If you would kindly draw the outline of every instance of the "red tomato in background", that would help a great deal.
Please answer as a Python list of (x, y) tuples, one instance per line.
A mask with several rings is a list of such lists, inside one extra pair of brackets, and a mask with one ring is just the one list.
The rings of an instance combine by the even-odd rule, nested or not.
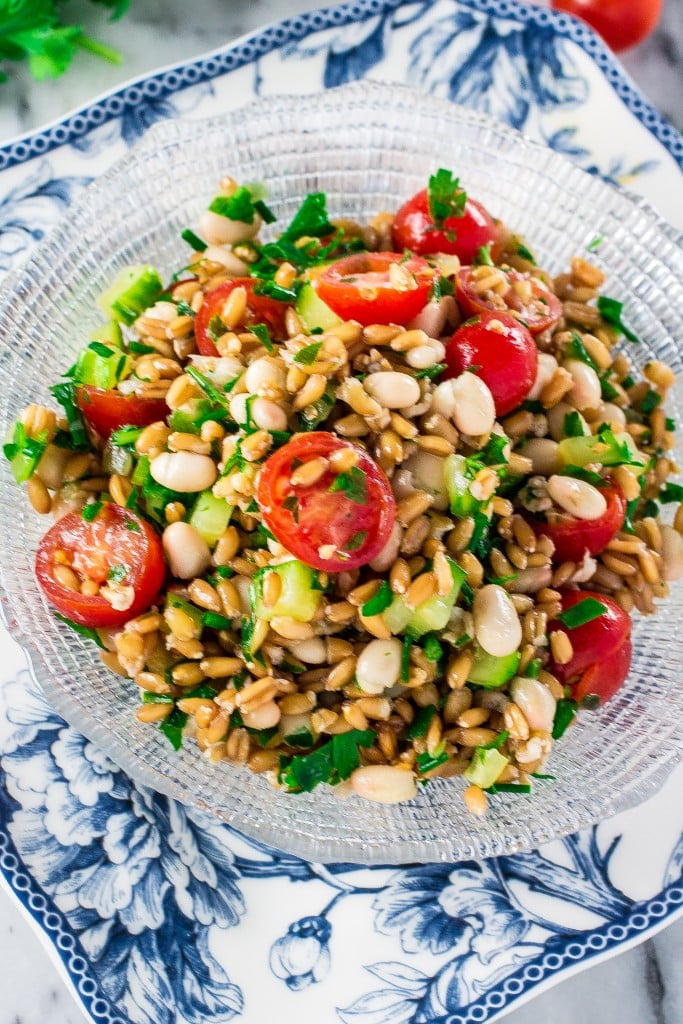
[(419, 192), (401, 206), (395, 217), (392, 232), (394, 248), (398, 250), (406, 249), (421, 255), (440, 253), (456, 254), (462, 263), (469, 264), (475, 261), (479, 248), (497, 240), (499, 231), (487, 210), (475, 200), (468, 198), (461, 217), (448, 217), (444, 220), (442, 229), (437, 229), (429, 209), (428, 189)]
[[(426, 261), (416, 256), (406, 256), (400, 253), (354, 253), (335, 262), (314, 279), (314, 286), (321, 299), (339, 316), (347, 320), (355, 320), (365, 326), (375, 323), (404, 325), (414, 318), (427, 303), (436, 272)], [(402, 287), (399, 278), (405, 275), (407, 287)], [(393, 278), (389, 271), (393, 264), (397, 269)]]
[(593, 28), (616, 53), (634, 46), (643, 41), (654, 29), (660, 17), (662, 6), (662, 0), (550, 0), (553, 7), (573, 15), (581, 19)]
[[(120, 625), (148, 609), (161, 590), (165, 576), (165, 566), (161, 539), (146, 521), (131, 511), (111, 503), (105, 503), (93, 522), (86, 521), (79, 512), (69, 513), (52, 526), (39, 543), (36, 559), (36, 576), (45, 596), (60, 613), (79, 624), (91, 627), (112, 627)], [(53, 574), (56, 551), (65, 552), (72, 568), (82, 580), (91, 580), (102, 586), (107, 582), (110, 571), (115, 567), (126, 567), (125, 577), (119, 581), (123, 585), (132, 586), (134, 593), (133, 603), (126, 610), (117, 610), (101, 595), (88, 596), (68, 589), (56, 580)]]
[(446, 360), (448, 368), (444, 377), (454, 377), (470, 368), (486, 383), (493, 395), (497, 416), (504, 415), (520, 404), (526, 397), (534, 382), (537, 370), (538, 356), (536, 345), (529, 331), (509, 313), (486, 312), (478, 316), (475, 322), (466, 323), (457, 329), (446, 346)]
[[(459, 307), (465, 318), (491, 311), (515, 311), (531, 334), (536, 335), (555, 325), (563, 314), (562, 306), (558, 298), (537, 278), (512, 271), (506, 273), (510, 286), (505, 295), (496, 297), (500, 304), (496, 306), (496, 301), (487, 299), (477, 293), (473, 284), (472, 267), (464, 267), (455, 276), (455, 294)], [(514, 283), (523, 280), (528, 281), (532, 295), (530, 300), (523, 300), (513, 287)]]
[[(356, 568), (371, 561), (387, 543), (395, 521), (395, 501), (390, 484), (383, 472), (365, 452), (325, 431), (320, 431), (296, 436), (266, 460), (260, 474), (257, 495), (257, 501), (265, 522), (279, 542), (301, 561), (318, 569), (335, 572)], [(364, 474), (353, 480), (361, 493), (345, 490), (339, 486), (340, 474), (330, 467), (311, 485), (293, 485), (290, 478), (295, 467), (343, 450), (351, 450), (357, 454), (356, 468)]]
[(554, 523), (549, 523), (535, 517), (529, 517), (536, 533), (544, 535), (551, 539), (555, 546), (553, 561), (558, 564), (569, 561), (578, 563), (582, 561), (586, 552), (590, 555), (596, 555), (603, 551), (623, 525), (626, 509), (625, 499), (620, 489), (613, 484), (598, 488), (605, 498), (607, 503), (606, 511), (596, 520), (579, 520), (567, 514), (566, 520)]
[(285, 316), (288, 304), (272, 298), (255, 294), (254, 289), (259, 279), (249, 278), (236, 278), (221, 284), (206, 294), (203, 302), (195, 318), (195, 336), (199, 352), (206, 356), (219, 356), (218, 351), (209, 333), (209, 325), (214, 316), (220, 316), (230, 294), (238, 286), (244, 287), (247, 293), (247, 305), (245, 314), (238, 328), (248, 328), (257, 324), (264, 323), (275, 340), (286, 339)]
[(124, 395), (115, 389), (101, 389), (88, 385), (79, 385), (76, 389), (76, 398), (77, 404), (89, 426), (103, 439), (107, 439), (113, 431), (127, 425), (138, 427), (143, 427), (155, 422), (165, 420), (169, 412), (168, 407), (163, 399), (147, 399), (130, 395)]

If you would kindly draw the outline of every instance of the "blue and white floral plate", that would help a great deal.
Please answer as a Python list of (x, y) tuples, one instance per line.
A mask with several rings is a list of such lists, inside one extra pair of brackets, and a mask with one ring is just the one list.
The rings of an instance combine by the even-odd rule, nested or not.
[[(44, 932), (92, 1021), (110, 1024), (218, 1024), (237, 1017), (249, 1024), (266, 1021), (275, 1005), (282, 1024), (313, 1020), (351, 1024), (465, 1024), (490, 1021), (543, 986), (645, 937), (683, 913), (683, 771), (678, 771), (652, 800), (588, 831), (528, 854), (477, 863), (365, 868), (341, 863), (311, 864), (245, 839), (228, 827), (137, 786), (48, 707), (26, 670), (24, 656), (4, 632), (0, 636), (0, 870), (19, 901)], [(46, 129), (0, 148), (0, 270), (9, 270), (63, 214), (79, 189), (106, 168), (158, 119), (179, 116), (206, 116), (276, 92), (309, 92), (363, 77), (401, 81), (491, 113), (576, 160), (581, 166), (642, 194), (676, 223), (683, 140), (641, 97), (597, 38), (566, 16), (497, 0), (362, 0), (288, 20), (202, 59), (145, 77)]]

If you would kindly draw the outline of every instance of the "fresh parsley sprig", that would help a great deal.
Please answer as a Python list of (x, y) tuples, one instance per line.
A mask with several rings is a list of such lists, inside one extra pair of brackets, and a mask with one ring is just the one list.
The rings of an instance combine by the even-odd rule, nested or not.
[[(58, 77), (66, 71), (78, 51), (85, 50), (96, 56), (115, 64), (121, 63), (121, 55), (114, 49), (85, 34), (81, 25), (65, 23), (62, 13), (67, 9), (57, 0), (0, 0), (0, 60), (20, 61), (28, 59), (30, 72), (37, 81)], [(118, 20), (127, 10), (131, 0), (92, 0), (111, 11), (110, 20)], [(8, 79), (6, 72), (0, 70), (0, 82)]]

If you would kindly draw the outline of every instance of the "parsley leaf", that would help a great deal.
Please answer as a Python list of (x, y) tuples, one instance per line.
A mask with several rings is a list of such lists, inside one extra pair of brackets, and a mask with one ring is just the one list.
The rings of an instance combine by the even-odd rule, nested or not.
[(309, 792), (322, 783), (337, 784), (350, 776), (355, 769), (361, 765), (359, 747), (370, 747), (374, 743), (375, 733), (371, 730), (351, 730), (350, 732), (333, 736), (331, 740), (309, 754), (280, 758), (279, 781), (283, 783), (293, 792)]
[(118, 564), (111, 566), (107, 574), (107, 580), (116, 584), (121, 583), (126, 577), (129, 570), (129, 566), (125, 564)]
[(578, 706), (575, 701), (568, 699), (560, 699), (557, 703), (552, 732), (552, 739), (559, 739), (565, 732), (574, 719), (578, 710)]
[(295, 241), (306, 236), (318, 238), (334, 232), (334, 228), (328, 218), (325, 192), (315, 192), (307, 195), (289, 225), (283, 233), (280, 240)]
[(363, 546), (367, 539), (367, 530), (362, 530), (357, 532), (348, 540), (344, 546), (343, 551), (350, 552), (357, 550)]
[[(329, 492), (342, 492), (353, 502), (360, 505), (367, 505), (367, 480), (365, 472), (354, 465), (350, 470), (340, 473), (334, 480), (329, 488)], [(347, 545), (346, 550), (350, 550)]]
[(612, 326), (619, 330), (628, 340), (634, 343), (639, 343), (640, 339), (622, 320), (623, 303), (616, 299), (602, 295), (598, 297), (597, 307), (603, 319)]
[(269, 353), (274, 353), (275, 349), (270, 337), (270, 334), (267, 325), (263, 323), (251, 325), (248, 329), (248, 331), (256, 336)]
[(207, 244), (189, 228), (182, 231), (180, 236), (186, 243), (190, 245), (193, 250), (197, 252), (203, 252), (207, 249)]
[(455, 178), (449, 170), (441, 168), (429, 178), (428, 189), (428, 202), (429, 212), (437, 227), (442, 227), (445, 220), (451, 217), (462, 217), (464, 211), (467, 198), (466, 192), (460, 187), (459, 178)]
[(299, 350), (294, 357), (294, 362), (303, 365), (309, 366), (314, 363), (322, 346), (322, 342), (317, 342), (308, 345)]
[(362, 616), (371, 616), (379, 614), (385, 610), (392, 602), (394, 596), (390, 585), (387, 580), (382, 580), (379, 588), (375, 594), (362, 606), (361, 610)]
[(96, 630), (72, 621), (62, 614), (55, 612), (54, 617), (69, 627), (80, 635), (95, 642), (100, 649), (105, 649), (105, 646), (101, 640)]

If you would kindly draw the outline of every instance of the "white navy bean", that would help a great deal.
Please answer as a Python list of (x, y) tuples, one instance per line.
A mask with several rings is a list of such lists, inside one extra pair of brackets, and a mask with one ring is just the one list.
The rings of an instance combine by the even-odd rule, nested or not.
[(519, 617), (508, 594), (500, 585), (489, 584), (476, 591), (473, 606), (474, 628), (476, 641), (488, 653), (497, 657), (502, 657), (510, 654), (518, 648), (522, 639), (522, 631)]
[(393, 564), (398, 556), (403, 535), (403, 531), (399, 523), (395, 522), (388, 540), (384, 547), (376, 557), (369, 563), (372, 570), (376, 572), (383, 572), (389, 569)]
[(605, 402), (601, 407), (601, 419), (608, 422), (622, 427), (626, 427), (626, 417), (623, 409), (613, 403)]
[(580, 360), (568, 360), (563, 363), (563, 368), (569, 372), (574, 382), (572, 389), (568, 393), (566, 400), (578, 410), (599, 408), (601, 401), (601, 383), (595, 370)]
[(520, 452), (524, 457), (531, 459), (533, 472), (545, 476), (559, 472), (563, 465), (562, 460), (559, 455), (559, 447), (557, 442), (548, 438), (531, 438), (523, 447)]
[(547, 687), (536, 679), (528, 677), (515, 677), (511, 685), (510, 692), (513, 701), (521, 710), (531, 729), (547, 732), (552, 731), (556, 708), (556, 701)]
[(400, 767), (385, 765), (367, 765), (355, 770), (350, 777), (351, 786), (355, 794), (370, 801), (388, 804), (398, 803), (413, 798), (417, 791), (416, 778), (412, 772)]
[(150, 473), (155, 481), (168, 489), (183, 493), (195, 493), (211, 487), (217, 478), (217, 466), (210, 456), (184, 451), (162, 453), (150, 462)]
[(270, 357), (266, 356), (257, 359), (248, 366), (244, 379), (246, 388), (250, 394), (255, 394), (266, 388), (272, 387), (284, 389), (286, 378), (286, 372), (284, 367)]
[(407, 326), (407, 330), (422, 330), (432, 338), (437, 338), (444, 333), (447, 322), (450, 296), (445, 296), (438, 302), (429, 302), (423, 308)]
[(563, 401), (548, 410), (546, 414), (548, 421), (548, 427), (551, 438), (558, 442), (564, 438), (566, 434), (564, 427), (566, 414), (575, 413), (579, 418), (579, 424), (584, 436), (591, 434), (583, 415), (565, 401)]
[(587, 521), (597, 520), (606, 510), (607, 504), (605, 497), (599, 490), (583, 480), (561, 475), (553, 475), (548, 479), (547, 486), (548, 493), (552, 500), (562, 509), (576, 518)]
[(364, 387), (368, 394), (386, 409), (407, 409), (416, 404), (420, 398), (420, 389), (417, 381), (405, 374), (394, 371), (379, 371), (368, 375), (364, 383)]
[(238, 358), (230, 356), (218, 357), (198, 355), (194, 354), (189, 358), (193, 366), (219, 388), (223, 388), (227, 384), (243, 373), (245, 368)]
[(527, 396), (528, 400), (537, 400), (544, 387), (549, 383), (558, 367), (558, 363), (554, 356), (548, 353), (539, 353), (535, 380)]
[(207, 569), (211, 563), (211, 554), (207, 544), (195, 528), (187, 523), (180, 521), (169, 525), (165, 528), (162, 538), (163, 547), (172, 575), (179, 579), (193, 579), (202, 575)]
[(233, 245), (255, 238), (261, 226), (261, 218), (255, 214), (252, 223), (234, 220), (206, 209), (201, 215), (198, 224), (198, 231), (201, 237), (210, 244), (221, 245)]
[(209, 245), (203, 252), (203, 258), (215, 263), (222, 265), (232, 277), (241, 277), (248, 274), (249, 268), (247, 264), (236, 256), (232, 251), (219, 245)]
[(376, 695), (380, 694), (397, 683), (400, 677), (402, 653), (402, 644), (397, 638), (389, 639), (376, 639), (367, 644), (358, 658), (356, 669), (356, 679), (359, 686), (364, 692)]
[(474, 374), (466, 371), (452, 381), (453, 410), (451, 418), (458, 430), (467, 435), (476, 436), (488, 434), (493, 428), (495, 421), (495, 406), (492, 394), (485, 382)]
[(444, 478), (445, 458), (426, 452), (420, 451), (408, 458), (399, 471), (402, 480), (406, 485), (402, 494), (397, 494), (398, 499), (415, 490), (422, 490), (433, 496), (434, 500), (432, 508), (436, 510), (444, 510), (448, 508), (449, 500)]

